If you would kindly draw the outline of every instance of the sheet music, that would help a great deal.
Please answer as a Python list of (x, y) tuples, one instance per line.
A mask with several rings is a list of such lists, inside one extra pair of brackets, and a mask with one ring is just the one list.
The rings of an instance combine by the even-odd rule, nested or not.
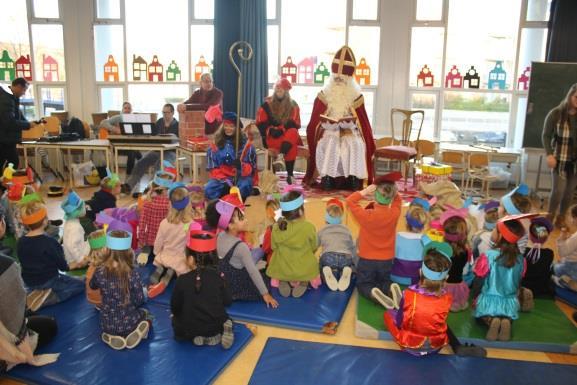
[(131, 134), (133, 133), (132, 124), (125, 124), (127, 123), (123, 124), (124, 132), (127, 134)]
[(148, 134), (148, 135), (152, 134), (152, 128), (151, 124), (142, 124), (143, 134)]

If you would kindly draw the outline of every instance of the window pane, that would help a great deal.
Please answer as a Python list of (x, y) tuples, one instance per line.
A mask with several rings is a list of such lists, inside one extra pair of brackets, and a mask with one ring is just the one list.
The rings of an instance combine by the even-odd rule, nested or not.
[(505, 146), (506, 142), (510, 116), (510, 95), (505, 94), (464, 92), (445, 91), (442, 117), (441, 142), (457, 142), (461, 144), (484, 144), (492, 146)]
[(443, 0), (417, 0), (416, 20), (442, 20)]
[[(291, 57), (294, 64), (309, 67), (311, 63), (315, 69), (323, 61), (329, 68), (335, 53), (345, 42), (346, 8), (346, 0), (293, 0), (282, 2), (281, 39), (281, 66), (285, 64), (287, 57)], [(320, 19), (319, 15), (324, 15)], [(313, 80), (311, 76), (310, 83)]]
[(434, 140), (434, 132), (436, 115), (435, 111), (436, 111), (436, 94), (415, 93), (411, 95), (411, 109), (417, 109), (424, 110), (425, 114), (422, 128), (420, 136), (420, 139)]
[(528, 0), (527, 17), (527, 21), (549, 21), (549, 15), (551, 0)]
[(97, 18), (104, 19), (116, 19), (120, 18), (120, 0), (97, 0)]
[(517, 107), (517, 114), (516, 118), (515, 123), (514, 137), (513, 148), (521, 148), (523, 143), (524, 131), (527, 108), (527, 97), (519, 97)]
[[(30, 81), (32, 76), (30, 65), (30, 52), (28, 26), (26, 7), (26, 0), (18, 0), (10, 3), (10, 12), (0, 12), (0, 51), (0, 55), (2, 62), (6, 63), (4, 70), (0, 70), (0, 81), (9, 81), (16, 77), (28, 77)], [(17, 74), (18, 70), (22, 71)], [(11, 60), (14, 63), (10, 64)]]
[(41, 88), (41, 102), (42, 106), (43, 116), (49, 116), (51, 112), (58, 111), (65, 111), (64, 88)]
[(163, 81), (169, 65), (173, 60), (182, 71), (182, 81), (188, 80), (188, 61), (186, 49), (175, 49), (175, 44), (182, 42), (188, 32), (188, 0), (163, 0), (162, 6), (156, 7), (152, 13), (149, 7), (144, 7), (141, 0), (125, 0), (126, 12), (126, 45), (130, 80), (151, 81)]
[(267, 43), (268, 65), (268, 82), (273, 83), (277, 80), (279, 72), (278, 55), (278, 35), (279, 27), (276, 25), (269, 25), (267, 28)]
[[(481, 85), (490, 88), (510, 89), (514, 83), (513, 74), (513, 67), (515, 60), (516, 46), (521, 0), (504, 1), (500, 0), (488, 0), (480, 7), (477, 0), (454, 0), (450, 2), (448, 28), (446, 61), (447, 69), (455, 65), (462, 74), (472, 65), (476, 68), (481, 78)], [(471, 17), (471, 9), (475, 9), (475, 17)], [(491, 23), (486, 22), (491, 19)]]
[(123, 102), (124, 102), (123, 88), (110, 88), (100, 88), (100, 111), (106, 112), (110, 110), (120, 110)]
[(34, 0), (33, 4), (34, 12), (34, 16), (38, 18), (59, 18), (58, 0)]
[[(316, 97), (322, 88), (313, 86), (300, 86), (296, 85), (291, 89), (290, 94), (292, 99), (298, 103), (300, 110), (301, 123), (302, 127), (299, 131), (301, 135), (306, 135), (306, 124), (310, 121), (310, 117), (312, 112), (313, 104)], [(273, 89), (269, 90), (269, 95), (272, 95)]]
[(214, 19), (214, 0), (194, 0), (194, 19)]
[[(353, 51), (357, 62), (357, 67), (355, 73), (355, 78), (360, 85), (378, 84), (379, 52), (375, 47), (379, 47), (380, 37), (380, 27), (361, 27), (351, 26), (349, 29), (349, 45)], [(364, 57), (366, 63), (361, 63)]]
[(367, 90), (364, 90), (363, 93), (365, 105), (365, 109), (367, 113), (368, 119), (371, 124), (371, 127), (374, 134), (376, 130), (376, 127), (374, 123), (374, 106), (375, 92)]
[(189, 97), (189, 86), (184, 84), (158, 85), (148, 84), (150, 85), (128, 85), (128, 100), (132, 103), (133, 107), (136, 112), (158, 113), (160, 117), (163, 105), (167, 103), (171, 103), (176, 106), (176, 105)]
[[(430, 86), (430, 76), (433, 76), (432, 86), (437, 87), (441, 86), (442, 69), (441, 71), (444, 39), (444, 28), (433, 27), (412, 27), (411, 48), (411, 53), (410, 86)], [(425, 65), (428, 67), (423, 71)]]
[(378, 0), (353, 0), (353, 20), (377, 20), (378, 16)]
[(124, 81), (125, 77), (124, 71), (125, 67), (124, 60), (124, 47), (123, 26), (119, 25), (94, 25), (94, 36), (96, 81)]
[(521, 35), (521, 42), (518, 66), (517, 81), (517, 88), (523, 90), (528, 89), (528, 82), (526, 77), (530, 77), (527, 72), (527, 68), (531, 68), (531, 61), (545, 61), (545, 54), (547, 34), (547, 28), (523, 28)]
[(48, 24), (36, 24), (32, 26), (32, 36), (34, 48), (34, 53), (36, 73), (36, 79), (40, 81), (65, 81), (65, 68), (62, 25)]
[(267, 19), (276, 19), (276, 0), (266, 0), (267, 14)]
[(213, 68), (214, 50), (214, 29), (213, 25), (191, 25), (191, 59), (192, 81), (198, 81), (202, 73), (207, 72), (211, 72)]

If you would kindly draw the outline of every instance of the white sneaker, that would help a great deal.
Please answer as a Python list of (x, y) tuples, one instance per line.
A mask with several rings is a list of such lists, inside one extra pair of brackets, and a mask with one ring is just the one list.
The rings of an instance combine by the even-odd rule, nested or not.
[(375, 300), (385, 308), (389, 310), (393, 309), (395, 308), (395, 304), (393, 300), (393, 299), (386, 295), (379, 289), (375, 287), (371, 290), (371, 294)]
[(402, 291), (400, 287), (397, 283), (392, 283), (390, 287), (390, 292), (395, 305), (395, 309), (399, 309), (400, 303), (402, 296)]
[(331, 291), (336, 291), (340, 288), (338, 288), (338, 283), (333, 273), (331, 268), (328, 266), (324, 266), (322, 270), (323, 275), (327, 286)]
[(338, 282), (338, 290), (342, 291), (346, 291), (349, 288), (351, 279), (352, 271), (352, 269), (348, 266), (347, 266), (343, 268), (340, 279)]

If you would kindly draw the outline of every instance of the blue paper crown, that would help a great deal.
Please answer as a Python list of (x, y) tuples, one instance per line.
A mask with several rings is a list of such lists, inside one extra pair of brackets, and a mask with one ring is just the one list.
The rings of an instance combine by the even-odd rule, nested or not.
[[(423, 257), (430, 250), (434, 249), (450, 261), (453, 253), (452, 248), (449, 244), (445, 242), (440, 242), (433, 241), (426, 243), (423, 252)], [(444, 280), (448, 276), (450, 268), (446, 270), (441, 272), (437, 272), (430, 269), (425, 265), (425, 261), (423, 258), (423, 262), (421, 267), (421, 271), (424, 277), (431, 280), (435, 281), (439, 281)]]
[(413, 199), (412, 204), (416, 204), (422, 207), (425, 211), (429, 212), (430, 210), (430, 203), (426, 200), (422, 198), (418, 197), (417, 197)]
[(83, 202), (79, 195), (74, 191), (71, 191), (67, 196), (65, 200), (62, 202), (61, 207), (66, 214), (69, 214), (80, 208)]
[[(158, 171), (155, 175), (154, 182), (157, 185), (164, 188), (170, 188), (173, 182), (172, 179), (172, 175), (166, 172), (162, 171)], [(161, 177), (163, 175), (169, 175), (171, 179), (166, 179)]]
[(186, 186), (184, 183), (180, 182), (173, 182), (170, 186), (168, 192), (168, 194), (170, 197), (174, 190), (175, 190), (178, 188), (186, 188)]
[(325, 221), (329, 224), (333, 225), (337, 224), (341, 224), (342, 220), (342, 218), (340, 217), (334, 217), (329, 214), (330, 213), (325, 212)]
[(111, 250), (126, 250), (131, 249), (132, 239), (132, 233), (128, 232), (127, 231), (128, 237), (115, 237), (111, 236), (109, 231), (109, 233), (107, 233), (107, 241), (106, 243), (107, 247)]
[(407, 224), (412, 228), (419, 229), (420, 229), (424, 228), (424, 224), (419, 221), (411, 216), (408, 212), (405, 216)]
[(291, 201), (285, 202), (281, 201), (280, 203), (280, 207), (283, 212), (289, 212), (297, 209), (301, 207), (304, 203), (304, 198), (302, 195)]

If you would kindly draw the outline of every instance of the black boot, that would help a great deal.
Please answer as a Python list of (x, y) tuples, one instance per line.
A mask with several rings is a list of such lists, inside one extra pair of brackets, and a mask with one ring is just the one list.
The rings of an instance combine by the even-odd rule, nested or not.
[(361, 189), (362, 185), (362, 180), (356, 177), (357, 176), (350, 175), (348, 178), (349, 189), (353, 191), (357, 191)]
[(294, 160), (292, 161), (285, 161), (286, 168), (287, 174), (287, 183), (292, 186), (293, 180), (294, 166), (295, 162)]
[(333, 186), (332, 179), (332, 178), (328, 176), (325, 176), (321, 178), (321, 188), (326, 191), (331, 190)]

